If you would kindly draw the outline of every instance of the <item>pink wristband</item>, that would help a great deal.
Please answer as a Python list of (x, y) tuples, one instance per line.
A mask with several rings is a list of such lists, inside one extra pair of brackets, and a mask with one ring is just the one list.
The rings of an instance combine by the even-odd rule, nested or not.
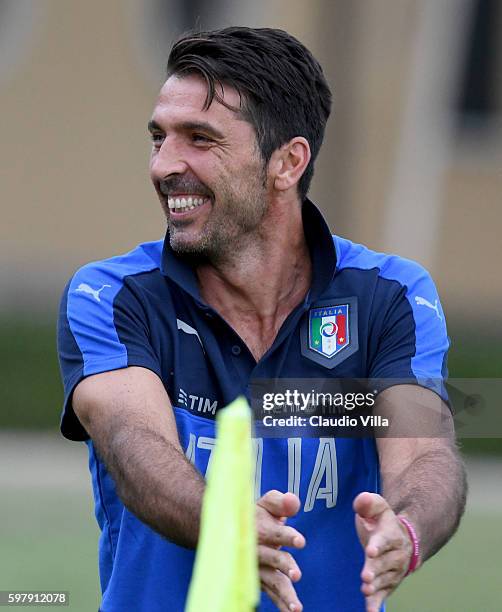
[(419, 562), (420, 542), (418, 536), (412, 523), (408, 519), (401, 515), (397, 515), (398, 518), (405, 527), (408, 533), (412, 543), (412, 554), (410, 560), (408, 569), (405, 575), (406, 576), (412, 573), (417, 567)]

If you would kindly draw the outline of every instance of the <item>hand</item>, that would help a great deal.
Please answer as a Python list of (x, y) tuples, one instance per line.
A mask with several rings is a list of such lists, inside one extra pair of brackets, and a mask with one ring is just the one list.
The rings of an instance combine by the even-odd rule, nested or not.
[(296, 515), (300, 507), (300, 499), (292, 493), (282, 493), (272, 489), (257, 501), (256, 520), (258, 539), (258, 550), (259, 570), (262, 590), (266, 592), (281, 612), (301, 612), (303, 607), (296, 594), (293, 584), (301, 578), (301, 572), (293, 556), (288, 552), (279, 550), (283, 546), (302, 549), (306, 544), (304, 536), (295, 529), (285, 524), (288, 517)]
[(366, 597), (366, 612), (378, 612), (383, 602), (388, 596), (399, 584), (407, 572), (412, 552), (412, 544), (406, 529), (383, 497), (373, 493), (363, 492), (356, 497), (353, 503), (357, 532), (365, 553), (365, 563), (361, 574), (362, 582), (361, 590)]

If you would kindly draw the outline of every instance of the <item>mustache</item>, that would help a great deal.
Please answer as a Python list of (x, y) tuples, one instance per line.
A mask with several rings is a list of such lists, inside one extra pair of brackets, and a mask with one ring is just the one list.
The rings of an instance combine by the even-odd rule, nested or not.
[(159, 188), (163, 195), (168, 196), (174, 193), (187, 193), (196, 195), (213, 197), (213, 193), (202, 183), (196, 179), (191, 177), (173, 177), (171, 178), (160, 181)]

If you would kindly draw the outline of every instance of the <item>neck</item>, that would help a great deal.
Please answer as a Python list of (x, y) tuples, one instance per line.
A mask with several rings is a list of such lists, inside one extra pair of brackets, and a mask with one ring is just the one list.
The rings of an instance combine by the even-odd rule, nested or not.
[(296, 201), (282, 202), (278, 201), (271, 204), (257, 233), (248, 236), (244, 242), (240, 242), (233, 256), (227, 257), (224, 261), (212, 262), (198, 266), (197, 273), (201, 294), (206, 301), (224, 316), (230, 323), (243, 317), (247, 320), (254, 320), (267, 327), (277, 328), (296, 305), (303, 300), (310, 286), (311, 276), (311, 266), (310, 257), (304, 234), (300, 204)]

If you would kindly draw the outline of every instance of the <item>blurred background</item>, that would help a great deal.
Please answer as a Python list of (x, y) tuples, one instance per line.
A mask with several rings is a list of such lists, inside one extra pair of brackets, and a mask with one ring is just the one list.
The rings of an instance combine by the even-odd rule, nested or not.
[[(192, 27), (208, 28), (238, 25), (278, 27), (288, 30), (306, 44), (320, 61), (334, 93), (334, 107), (318, 161), (311, 196), (326, 214), (333, 231), (370, 247), (414, 258), (429, 268), (439, 288), (451, 335), (450, 373), (452, 377), (502, 378), (502, 283), (499, 269), (502, 253), (502, 0), (491, 0), (193, 0), (85, 0), (0, 0), (1, 215), (0, 230), (0, 589), (70, 590), (71, 610), (96, 610), (98, 600), (97, 539), (84, 446), (58, 438), (57, 431), (62, 394), (55, 350), (55, 325), (58, 301), (67, 279), (83, 263), (125, 252), (141, 242), (164, 237), (164, 220), (146, 172), (150, 145), (145, 127), (163, 78), (169, 47), (180, 33)], [(471, 493), (465, 519), (455, 539), (389, 600), (389, 610), (462, 611), (502, 609), (500, 589), (500, 520), (502, 516), (502, 445), (500, 439), (461, 440), (468, 467)]]

